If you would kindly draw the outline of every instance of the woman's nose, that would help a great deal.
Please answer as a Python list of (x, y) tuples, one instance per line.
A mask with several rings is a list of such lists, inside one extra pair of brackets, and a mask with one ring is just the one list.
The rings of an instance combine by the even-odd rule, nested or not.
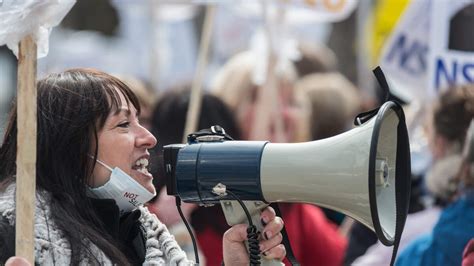
[(139, 135), (136, 139), (136, 143), (137, 147), (144, 147), (148, 149), (150, 149), (154, 147), (157, 143), (157, 139), (145, 128), (141, 126), (140, 125), (140, 130)]

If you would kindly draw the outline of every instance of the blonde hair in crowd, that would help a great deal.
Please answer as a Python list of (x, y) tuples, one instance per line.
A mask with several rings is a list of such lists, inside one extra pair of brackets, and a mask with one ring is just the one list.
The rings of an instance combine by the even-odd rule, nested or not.
[[(211, 93), (223, 100), (235, 113), (238, 121), (241, 121), (242, 113), (238, 110), (242, 110), (256, 101), (258, 96), (258, 90), (261, 86), (254, 81), (254, 71), (256, 70), (257, 60), (251, 51), (246, 51), (234, 55), (220, 70), (217, 74), (211, 85)], [(293, 141), (295, 142), (307, 140), (309, 135), (309, 129), (307, 125), (309, 121), (309, 104), (303, 96), (294, 89), (294, 85), (298, 77), (295, 69), (292, 63), (288, 61), (281, 64), (276, 70), (277, 82), (278, 89), (287, 88), (291, 91), (293, 104), (302, 111), (300, 117), (297, 122), (297, 127)]]
[(330, 137), (341, 133), (349, 129), (354, 116), (360, 112), (362, 102), (357, 88), (346, 78), (342, 74), (335, 72), (330, 73), (323, 73), (311, 74), (304, 77), (296, 84), (296, 89), (302, 92), (311, 103), (312, 112), (311, 125), (311, 135), (314, 140)]

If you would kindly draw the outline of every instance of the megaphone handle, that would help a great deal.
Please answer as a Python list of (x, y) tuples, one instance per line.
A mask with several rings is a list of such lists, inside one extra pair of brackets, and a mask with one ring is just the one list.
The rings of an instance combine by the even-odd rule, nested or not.
[[(237, 201), (221, 201), (221, 206), (227, 222), (231, 226), (244, 223), (248, 224), (247, 218), (244, 211), (240, 205)], [(269, 205), (259, 201), (243, 201), (251, 216), (253, 224), (257, 227), (257, 232), (262, 232), (264, 227), (261, 222), (260, 214), (262, 209), (266, 208)], [(281, 261), (273, 259), (265, 259), (262, 255), (260, 261), (262, 266), (279, 266), (284, 265)], [(248, 248), (248, 243), (246, 240), (246, 244)]]

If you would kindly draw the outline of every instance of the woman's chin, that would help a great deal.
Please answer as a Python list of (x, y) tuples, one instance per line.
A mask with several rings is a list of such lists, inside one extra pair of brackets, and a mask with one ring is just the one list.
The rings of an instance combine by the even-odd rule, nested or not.
[(153, 178), (152, 176), (148, 174), (144, 174), (138, 171), (134, 170), (132, 175), (131, 175), (133, 179), (138, 182), (141, 186), (151, 193), (155, 195), (156, 195), (156, 190), (153, 184)]
[(156, 195), (156, 190), (152, 182), (151, 181), (148, 181), (144, 182), (139, 182), (141, 186), (147, 190), (149, 192), (155, 195)]
[(156, 195), (156, 190), (153, 184), (151, 183), (152, 184), (148, 184), (145, 186), (143, 187), (148, 191), (154, 195)]

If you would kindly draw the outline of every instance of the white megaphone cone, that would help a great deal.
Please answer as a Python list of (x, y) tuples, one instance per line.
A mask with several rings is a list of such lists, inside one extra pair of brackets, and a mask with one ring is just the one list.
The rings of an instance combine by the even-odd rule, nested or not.
[(397, 129), (399, 118), (389, 103), (383, 106), (379, 116), (354, 129), (331, 138), (306, 143), (288, 144), (266, 144), (262, 154), (260, 176), (261, 188), (264, 199), (268, 202), (304, 202), (311, 203), (338, 211), (351, 217), (375, 231), (378, 225), (386, 244), (390, 244), (395, 236), (396, 207), (395, 202), (395, 188), (397, 149)]

